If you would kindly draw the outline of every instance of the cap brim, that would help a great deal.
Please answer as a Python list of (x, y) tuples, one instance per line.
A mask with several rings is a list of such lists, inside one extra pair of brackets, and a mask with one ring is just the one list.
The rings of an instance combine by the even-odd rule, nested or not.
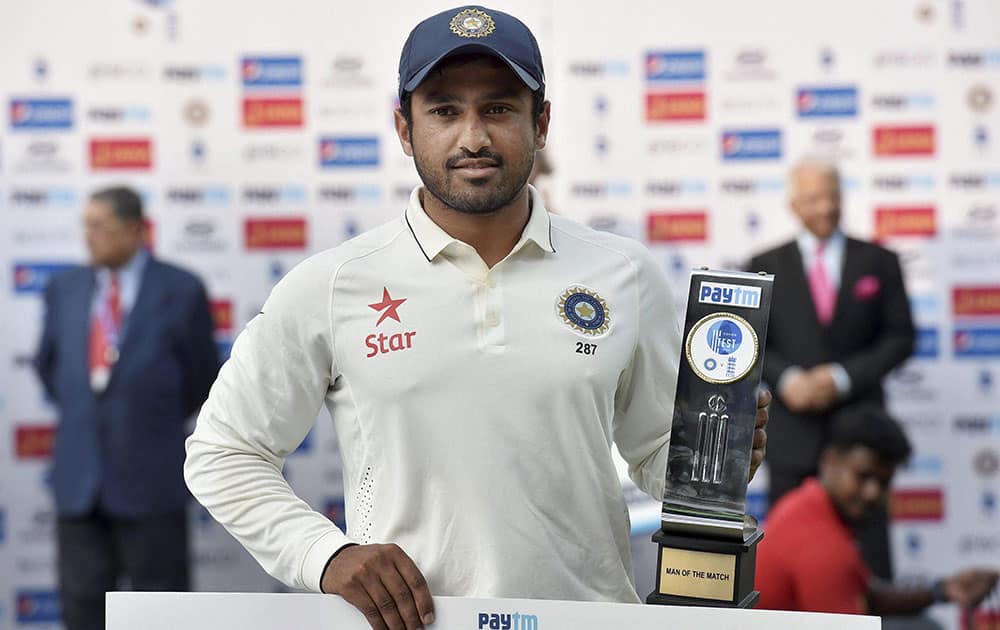
[(421, 68), (405, 85), (401, 86), (401, 92), (413, 92), (426, 78), (431, 71), (444, 60), (452, 56), (466, 52), (482, 52), (498, 58), (504, 62), (527, 87), (533, 92), (540, 88), (541, 84), (524, 69), (506, 56), (488, 45), (477, 43), (462, 43), (443, 53)]

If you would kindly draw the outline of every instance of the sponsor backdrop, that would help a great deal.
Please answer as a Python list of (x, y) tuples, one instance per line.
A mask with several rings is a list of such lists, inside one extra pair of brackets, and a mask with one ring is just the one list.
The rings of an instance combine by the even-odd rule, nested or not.
[[(547, 156), (555, 171), (539, 181), (555, 212), (647, 242), (682, 297), (691, 266), (738, 267), (752, 253), (793, 235), (794, 223), (785, 205), (787, 166), (806, 154), (836, 159), (845, 175), (845, 227), (853, 235), (880, 240), (900, 253), (919, 331), (918, 354), (888, 380), (891, 402), (917, 447), (912, 463), (898, 477), (892, 503), (894, 544), (900, 578), (922, 580), (968, 564), (1000, 563), (1000, 105), (1000, 8), (988, 0), (917, 0), (784, 3), (780, 12), (741, 2), (629, 2), (612, 11), (597, 1), (496, 2), (524, 19), (538, 34), (547, 64), (554, 119)], [(393, 135), (397, 54), (411, 25), (452, 1), (325, 3), (289, 0), (277, 8), (266, 3), (114, 0), (80, 3), (40, 0), (0, 7), (0, 103), (0, 265), (6, 278), (0, 306), (0, 627), (58, 627), (58, 598), (54, 588), (53, 512), (46, 483), (55, 417), (29, 365), (42, 313), (40, 294), (52, 273), (84, 259), (80, 212), (89, 190), (122, 181), (140, 188), (148, 206), (150, 243), (157, 255), (200, 273), (212, 295), (217, 341), (223, 353), (278, 279), (300, 260), (400, 214), (417, 177)], [(238, 546), (198, 508), (193, 508), (195, 585), (202, 590), (279, 590)], [(316, 507), (343, 525), (342, 485), (333, 429), (325, 416), (284, 468), (293, 486)], [(640, 590), (650, 589), (656, 505), (625, 483), (633, 508)], [(750, 508), (763, 516), (766, 473), (751, 487)], [(943, 607), (934, 614), (954, 625), (958, 614)]]

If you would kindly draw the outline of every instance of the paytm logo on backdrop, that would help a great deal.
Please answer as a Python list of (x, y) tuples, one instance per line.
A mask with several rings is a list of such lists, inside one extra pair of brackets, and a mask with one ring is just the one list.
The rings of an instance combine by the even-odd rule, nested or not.
[(699, 302), (712, 304), (756, 309), (760, 307), (761, 288), (750, 286), (724, 284), (704, 281), (700, 285)]
[(11, 99), (10, 104), (10, 122), (12, 130), (33, 129), (71, 129), (73, 125), (73, 108), (71, 99)]
[(19, 624), (38, 623), (58, 623), (61, 619), (61, 612), (59, 599), (56, 591), (50, 590), (21, 589), (16, 592), (16, 619)]
[(75, 266), (71, 263), (15, 263), (13, 270), (15, 293), (23, 294), (44, 292), (52, 276)]
[(839, 88), (800, 88), (797, 93), (797, 110), (799, 118), (818, 118), (855, 117), (858, 112), (858, 93), (856, 87), (843, 87)]
[(646, 81), (663, 82), (688, 82), (703, 81), (706, 75), (705, 56), (704, 50), (691, 50), (687, 51), (654, 51), (646, 53)]
[(782, 138), (780, 129), (761, 129), (757, 130), (730, 130), (722, 132), (722, 160), (773, 160), (780, 159), (782, 154)]
[(373, 136), (351, 137), (337, 136), (335, 137), (322, 137), (319, 141), (320, 166), (326, 168), (379, 166), (379, 145), (378, 138)]
[(245, 88), (297, 88), (302, 86), (302, 62), (300, 57), (273, 57), (249, 56), (242, 59), (241, 68), (242, 83)]
[(520, 613), (501, 613), (479, 612), (477, 618), (478, 623), (477, 628), (480, 630), (539, 630), (539, 623), (537, 615), (531, 615)]

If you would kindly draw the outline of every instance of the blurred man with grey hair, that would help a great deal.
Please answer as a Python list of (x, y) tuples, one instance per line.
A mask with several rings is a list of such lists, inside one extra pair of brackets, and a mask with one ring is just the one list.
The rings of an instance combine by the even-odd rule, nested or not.
[[(912, 354), (915, 332), (897, 255), (883, 247), (846, 236), (840, 229), (841, 207), (840, 175), (834, 164), (809, 158), (794, 164), (789, 177), (789, 205), (802, 227), (794, 239), (753, 257), (748, 268), (775, 274), (774, 293), (765, 355), (764, 378), (774, 390), (775, 400), (771, 416), (772, 435), (767, 455), (770, 477), (770, 502), (773, 506), (781, 496), (815, 474), (820, 453), (826, 445), (830, 415), (843, 406), (863, 401), (884, 406), (883, 377)], [(861, 537), (866, 561), (877, 576), (891, 578), (886, 516), (884, 512)]]

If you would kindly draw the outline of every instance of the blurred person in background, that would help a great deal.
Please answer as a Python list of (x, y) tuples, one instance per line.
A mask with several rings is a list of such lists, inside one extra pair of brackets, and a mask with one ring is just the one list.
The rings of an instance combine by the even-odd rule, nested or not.
[[(841, 230), (841, 189), (839, 172), (831, 163), (805, 159), (790, 169), (789, 204), (802, 226), (796, 238), (752, 258), (748, 270), (769, 272), (776, 275), (764, 363), (764, 379), (774, 390), (775, 400), (771, 417), (772, 436), (767, 455), (770, 485), (769, 498), (772, 506), (809, 476), (815, 475), (820, 452), (826, 444), (830, 415), (840, 407), (862, 401), (884, 406), (883, 377), (913, 353), (915, 333), (898, 257), (883, 247), (846, 236)], [(887, 513), (879, 512), (860, 536), (865, 560), (876, 575), (889, 580), (892, 576)]]
[[(760, 608), (769, 609), (895, 616), (916, 615), (934, 603), (955, 603), (966, 608), (977, 605), (995, 589), (999, 573), (993, 569), (966, 569), (921, 588), (901, 588), (875, 577), (857, 550), (856, 533), (866, 522), (884, 510), (895, 469), (909, 458), (911, 447), (900, 426), (878, 404), (864, 403), (839, 410), (832, 420), (829, 438), (820, 458), (818, 478), (809, 478), (779, 501), (768, 515), (767, 533), (758, 550), (755, 587), (761, 592)], [(919, 618), (908, 622), (910, 626), (931, 624)]]
[(94, 192), (85, 209), (84, 224), (90, 263), (54, 276), (46, 291), (44, 327), (36, 358), (37, 373), (59, 413), (53, 456), (52, 482), (57, 514), (58, 568), (62, 614), (67, 630), (104, 628), (105, 592), (119, 589), (181, 591), (190, 589), (186, 508), (189, 496), (182, 477), (187, 421), (206, 398), (219, 366), (209, 305), (203, 285), (193, 274), (155, 259), (144, 246), (143, 204), (138, 194), (127, 187), (113, 187)]

